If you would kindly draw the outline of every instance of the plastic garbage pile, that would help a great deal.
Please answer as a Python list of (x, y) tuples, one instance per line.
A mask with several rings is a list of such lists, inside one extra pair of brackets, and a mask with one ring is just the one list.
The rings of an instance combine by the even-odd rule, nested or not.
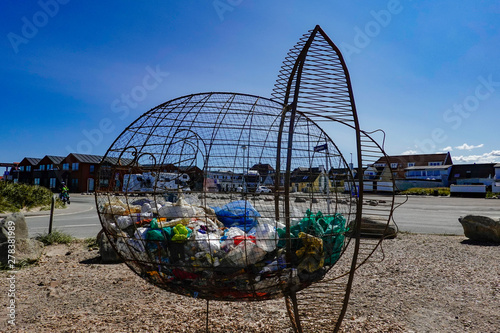
[[(337, 213), (333, 215), (323, 215), (320, 211), (315, 215), (308, 209), (304, 218), (290, 228), (290, 246), (292, 253), (292, 265), (297, 267), (300, 279), (316, 279), (308, 276), (311, 274), (316, 275), (324, 273), (321, 269), (325, 266), (332, 266), (339, 258), (343, 249), (346, 229), (346, 221), (343, 215)], [(286, 228), (278, 228), (277, 232), (280, 238), (286, 238)], [(287, 240), (281, 240), (277, 243), (279, 248), (285, 247)]]
[[(314, 214), (308, 211), (303, 219), (295, 222), (291, 228), (290, 239), (286, 235), (285, 226), (281, 223), (261, 216), (251, 203), (243, 200), (231, 202), (221, 207), (205, 207), (196, 202), (188, 203), (183, 197), (176, 202), (157, 202), (146, 199), (137, 200), (128, 205), (117, 199), (99, 207), (105, 217), (108, 234), (114, 237), (117, 250), (131, 266), (135, 266), (145, 278), (166, 289), (179, 293), (208, 298), (226, 299), (262, 297), (273, 297), (282, 292), (282, 285), (307, 285), (323, 277), (327, 268), (335, 263), (339, 258), (344, 240), (345, 220), (341, 214), (323, 216), (321, 212)], [(285, 252), (288, 241), (292, 252), (292, 263), (287, 266)]]

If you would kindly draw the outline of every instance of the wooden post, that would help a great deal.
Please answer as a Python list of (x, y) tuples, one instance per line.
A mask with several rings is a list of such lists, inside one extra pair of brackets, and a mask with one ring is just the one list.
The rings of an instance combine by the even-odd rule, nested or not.
[(55, 197), (53, 194), (51, 202), (51, 208), (49, 222), (49, 227), (48, 234), (51, 234), (52, 230), (53, 218), (55, 203)]

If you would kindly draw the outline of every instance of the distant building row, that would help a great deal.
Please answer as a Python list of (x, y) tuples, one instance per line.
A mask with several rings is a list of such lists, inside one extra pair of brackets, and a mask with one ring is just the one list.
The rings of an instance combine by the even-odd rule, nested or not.
[[(21, 162), (12, 164), (4, 163), (3, 166), (12, 166), (4, 175), (5, 180), (27, 184), (44, 186), (56, 192), (60, 190), (62, 181), (66, 183), (71, 192), (93, 192), (97, 182), (97, 168), (104, 156), (71, 153), (67, 157), (46, 155), (42, 158), (33, 158), (25, 157)], [(177, 167), (173, 165), (164, 165), (159, 168), (148, 165), (137, 166), (134, 172), (141, 172), (158, 171), (189, 175), (190, 182), (189, 187), (193, 190), (199, 191), (203, 189), (210, 192), (254, 191), (260, 186), (265, 186), (274, 191), (276, 173), (270, 164), (254, 164), (245, 174), (222, 170), (208, 171), (206, 176), (202, 170), (195, 166), (189, 167)], [(315, 167), (311, 168), (296, 168), (291, 174), (290, 184), (292, 192), (307, 192), (326, 191), (327, 183), (326, 170), (322, 167)], [(121, 191), (123, 184), (123, 172), (119, 172), (113, 175), (101, 173), (101, 186), (107, 186), (112, 190)], [(348, 170), (338, 170), (330, 169), (330, 187), (344, 187), (344, 181), (348, 176)], [(283, 173), (280, 177), (280, 187), (284, 184)], [(117, 161), (110, 159), (110, 163), (114, 165)]]
[[(475, 164), (453, 164), (450, 152), (441, 154), (429, 154), (388, 156), (363, 169), (364, 187), (366, 191), (393, 191), (392, 185), (388, 188), (394, 178), (398, 191), (414, 187), (448, 187), (452, 185), (484, 185), (489, 191), (500, 192), (500, 164), (493, 163)], [(40, 185), (58, 192), (64, 180), (71, 192), (93, 192), (96, 184), (98, 166), (104, 156), (71, 153), (65, 157), (48, 155), (42, 158), (25, 158), (19, 163), (2, 163), (0, 166), (12, 167), (4, 176), (5, 180), (35, 185)], [(222, 170), (209, 171), (206, 175), (197, 167), (178, 167), (171, 165), (162, 166), (161, 171), (189, 174), (191, 181), (190, 188), (194, 190), (203, 190), (215, 192), (237, 191), (242, 186), (251, 191), (260, 186), (266, 186), (274, 190), (276, 173), (270, 164), (255, 164), (244, 175)], [(294, 192), (322, 192), (344, 186), (344, 181), (350, 177), (350, 169), (330, 169), (326, 178), (326, 171), (322, 166), (309, 168), (297, 168), (291, 172), (290, 190)], [(100, 183), (109, 181), (116, 191), (122, 189), (117, 175), (108, 175), (109, 180), (104, 177)], [(140, 166), (141, 171), (148, 171), (149, 165)], [(283, 174), (280, 175), (280, 186), (283, 186)], [(118, 162), (110, 158), (110, 165)]]
[(414, 187), (448, 187), (456, 185), (484, 185), (486, 191), (500, 192), (500, 163), (460, 164), (453, 164), (450, 152), (439, 154), (403, 155), (395, 156), (389, 156), (385, 159), (380, 159), (372, 165), (364, 170), (364, 179), (368, 181), (374, 181), (372, 186), (378, 186), (382, 183), (387, 182), (391, 182), (394, 178), (398, 190), (404, 190)]
[(89, 155), (72, 153), (64, 157), (47, 155), (42, 158), (32, 158), (26, 157), (13, 168), (3, 177), (7, 180), (26, 184), (43, 186), (57, 192), (61, 187), (61, 182), (65, 182), (71, 192), (90, 192), (94, 191), (96, 176), (97, 178), (97, 168), (103, 157), (96, 155)]

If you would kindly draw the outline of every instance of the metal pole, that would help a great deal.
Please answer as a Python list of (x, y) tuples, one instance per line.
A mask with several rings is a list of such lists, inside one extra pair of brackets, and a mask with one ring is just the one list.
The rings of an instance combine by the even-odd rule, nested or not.
[(245, 177), (245, 167), (246, 169), (245, 161), (245, 154), (247, 147), (246, 145), (242, 145), (241, 147), (243, 151), (243, 183), (242, 194), (246, 194), (247, 189), (247, 185)]
[(55, 203), (55, 197), (53, 194), (51, 201), (51, 208), (49, 222), (49, 227), (48, 234), (51, 234), (52, 230), (53, 218)]
[(330, 188), (329, 169), (329, 163), (328, 165), (329, 160), (329, 156), (328, 141), (326, 141), (327, 148), (325, 153), (326, 165), (326, 180), (327, 204), (327, 212), (329, 216), (330, 214)]

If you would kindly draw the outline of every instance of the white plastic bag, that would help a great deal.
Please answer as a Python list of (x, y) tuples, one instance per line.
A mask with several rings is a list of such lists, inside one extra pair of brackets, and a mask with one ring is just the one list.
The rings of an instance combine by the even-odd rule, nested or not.
[(151, 213), (152, 209), (151, 204), (150, 204), (146, 202), (146, 203), (143, 204), (141, 208), (141, 213)]
[(255, 235), (256, 241), (256, 245), (263, 250), (267, 252), (270, 252), (276, 249), (278, 239), (275, 228), (269, 224), (258, 224), (256, 227), (256, 231)]
[(194, 238), (199, 249), (207, 253), (211, 254), (220, 250), (220, 238), (217, 234), (211, 233), (203, 234), (199, 232), (195, 231), (194, 233), (195, 237)]
[(246, 236), (245, 232), (241, 229), (237, 227), (231, 227), (225, 231), (224, 235), (226, 238), (221, 242), (220, 247), (223, 248), (233, 248), (234, 246), (234, 242), (233, 238), (237, 236)]
[(266, 255), (266, 251), (263, 250), (251, 241), (242, 241), (228, 253), (227, 252), (226, 258), (231, 264), (237, 267), (241, 267), (254, 264), (262, 260)]
[(121, 230), (122, 228), (122, 230), (128, 227), (134, 223), (132, 218), (129, 216), (118, 216), (116, 219), (116, 223)]
[(159, 217), (165, 217), (168, 219), (181, 218), (185, 217), (189, 218), (194, 217), (201, 217), (205, 216), (205, 212), (203, 208), (195, 206), (189, 205), (185, 200), (181, 198), (175, 204), (167, 203), (158, 210)]

